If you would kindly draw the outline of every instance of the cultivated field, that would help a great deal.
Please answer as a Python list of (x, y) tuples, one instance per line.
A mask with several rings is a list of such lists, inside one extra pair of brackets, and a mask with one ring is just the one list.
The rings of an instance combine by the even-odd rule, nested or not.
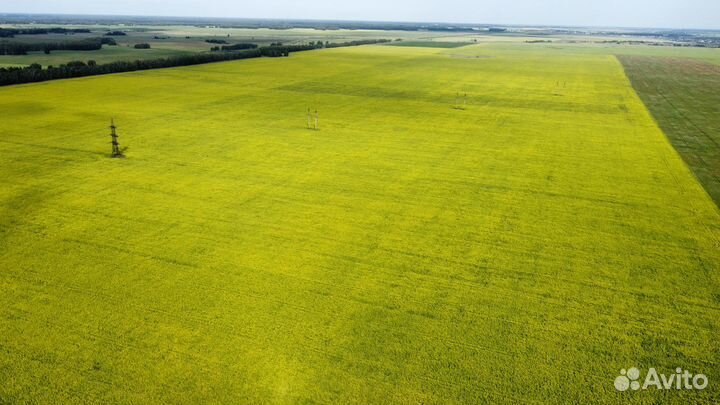
[(621, 60), (637, 91), (675, 147), (716, 202), (720, 207), (720, 63), (715, 64), (697, 59), (637, 56), (623, 56)]
[[(0, 395), (0, 403), (82, 404), (103, 403), (395, 403), (712, 404), (720, 400), (720, 212), (653, 120), (613, 55), (598, 49), (508, 43), (452, 48), (373, 46), (304, 52), (290, 56), (24, 85), (0, 89)], [(704, 390), (617, 392), (612, 384), (621, 369), (635, 366), (670, 373), (677, 367), (707, 375), (711, 384)], [(109, 117), (115, 117), (127, 159), (109, 159)], [(320, 111), (320, 131), (306, 129), (306, 108)], [(456, 94), (467, 95), (467, 106), (459, 108)]]
[[(279, 42), (287, 45), (304, 44), (317, 41), (339, 43), (351, 41), (374, 39), (402, 39), (411, 40), (422, 37), (424, 41), (449, 37), (451, 34), (404, 31), (352, 30), (286, 29), (254, 29), (186, 26), (150, 25), (135, 26), (117, 25), (62, 25), (63, 28), (78, 29), (89, 29), (91, 33), (31, 35), (20, 35), (11, 39), (0, 39), (0, 41), (39, 42), (55, 42), (74, 41), (102, 37), (109, 31), (122, 31), (126, 36), (112, 36), (118, 45), (112, 46), (104, 45), (101, 50), (87, 51), (52, 51), (48, 56), (42, 52), (30, 52), (26, 55), (0, 55), (0, 67), (23, 66), (38, 63), (45, 67), (51, 65), (56, 66), (73, 61), (82, 61), (93, 60), (101, 64), (123, 60), (128, 61), (153, 59), (198, 53), (210, 52), (211, 47), (224, 44), (209, 43), (205, 40), (225, 41), (229, 45), (237, 43), (252, 43), (264, 46)], [(39, 25), (18, 24), (20, 25), (0, 25), (0, 28), (57, 28), (59, 24)], [(147, 43), (151, 45), (151, 49), (135, 49), (134, 44)]]

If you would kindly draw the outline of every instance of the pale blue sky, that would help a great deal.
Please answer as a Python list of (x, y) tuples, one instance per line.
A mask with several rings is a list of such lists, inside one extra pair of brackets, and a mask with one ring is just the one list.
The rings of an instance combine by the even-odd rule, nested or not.
[(367, 0), (255, 0), (251, 1), (225, 0), (178, 0), (172, 1), (146, 0), (0, 0), (0, 13), (58, 13), (227, 17), (267, 18), (324, 19), (391, 21), (461, 22), (476, 23), (564, 25), (638, 27), (699, 28), (720, 28), (720, 0)]

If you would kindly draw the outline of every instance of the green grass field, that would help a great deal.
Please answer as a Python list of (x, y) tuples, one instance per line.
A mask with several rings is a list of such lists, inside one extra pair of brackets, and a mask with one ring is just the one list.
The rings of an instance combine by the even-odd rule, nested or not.
[(409, 47), (417, 47), (440, 48), (455, 48), (462, 47), (472, 44), (469, 42), (456, 42), (434, 41), (404, 41), (400, 42), (393, 42), (386, 45), (392, 46)]
[[(260, 28), (256, 29), (186, 26), (158, 25), (127, 26), (123, 25), (62, 25), (66, 28), (84, 28), (92, 32), (75, 34), (20, 35), (14, 38), (1, 40), (19, 42), (46, 42), (69, 41), (101, 37), (108, 31), (124, 31), (127, 36), (113, 36), (119, 46), (103, 46), (101, 50), (93, 51), (54, 51), (47, 55), (42, 52), (31, 52), (26, 55), (0, 55), (0, 67), (11, 66), (27, 66), (34, 63), (38, 63), (45, 67), (49, 65), (57, 66), (72, 61), (81, 61), (94, 60), (99, 63), (153, 59), (202, 52), (209, 52), (211, 47), (223, 44), (206, 43), (208, 39), (223, 40), (230, 44), (250, 42), (263, 46), (278, 42), (286, 44), (304, 44), (317, 41), (339, 43), (358, 40), (377, 39), (404, 39), (412, 41), (416, 38), (424, 38), (431, 34), (424, 32), (363, 30), (276, 29)], [(452, 38), (446, 33), (432, 33), (432, 39)], [(140, 43), (150, 43), (151, 49), (134, 49), (134, 45)], [(27, 25), (0, 25), (0, 28), (27, 28)], [(50, 28), (58, 25), (32, 24), (34, 28)], [(459, 46), (452, 42), (446, 42), (444, 46), (441, 42), (437, 47)]]
[[(664, 135), (625, 76), (621, 63), (609, 52), (569, 47), (498, 44), (449, 49), (373, 46), (304, 52), (290, 56), (123, 74), (0, 88), (0, 359), (0, 403), (25, 404), (167, 403), (480, 404), (712, 404), (720, 400), (720, 212)], [(612, 385), (620, 370), (635, 366), (672, 374), (676, 367), (708, 375), (710, 386), (703, 390), (617, 392)], [(115, 117), (127, 159), (110, 159), (109, 117)], [(319, 109), (321, 130), (306, 130), (306, 108)], [(469, 94), (465, 110), (453, 108), (457, 92)]]
[(671, 58), (626, 56), (621, 58), (627, 72), (639, 94), (678, 151), (715, 201), (720, 207), (720, 109), (720, 64), (713, 64), (699, 60), (680, 58)]
[[(119, 46), (112, 46), (104, 45), (101, 50), (91, 51), (52, 51), (49, 55), (42, 52), (30, 52), (26, 55), (0, 55), (0, 65), (25, 66), (35, 63), (39, 63), (44, 67), (51, 65), (56, 66), (73, 61), (81, 61), (94, 60), (100, 64), (118, 61), (127, 61), (153, 59), (209, 51), (211, 44), (205, 42), (205, 37), (186, 39), (182, 37), (171, 37), (163, 35), (161, 31), (134, 31), (125, 29), (129, 35), (114, 37)], [(91, 26), (82, 28), (92, 29), (91, 33), (86, 33), (70, 35), (59, 34), (37, 35), (20, 35), (11, 39), (3, 39), (4, 41), (33, 43), (34, 42), (51, 42), (74, 41), (85, 39), (102, 37), (106, 31), (122, 29), (116, 26), (99, 27)], [(147, 43), (152, 43), (152, 49), (136, 49), (132, 46), (138, 43)], [(157, 36), (164, 39), (153, 39)]]
[(92, 51), (54, 51), (49, 56), (41, 52), (30, 52), (26, 55), (15, 55), (11, 56), (5, 55), (0, 56), (0, 61), (7, 62), (13, 62), (6, 65), (11, 66), (26, 66), (34, 63), (38, 63), (45, 67), (51, 65), (56, 66), (67, 63), (71, 61), (83, 61), (94, 60), (98, 63), (103, 64), (118, 61), (129, 61), (154, 59), (187, 54), (194, 53), (191, 51), (185, 51), (177, 49), (160, 48), (148, 49), (134, 49), (133, 47), (119, 46), (103, 46), (102, 50)]

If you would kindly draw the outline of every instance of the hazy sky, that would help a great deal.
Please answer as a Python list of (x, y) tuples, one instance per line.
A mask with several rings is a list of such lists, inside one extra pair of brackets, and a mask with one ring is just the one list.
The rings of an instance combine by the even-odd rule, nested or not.
[(349, 0), (255, 0), (251, 1), (233, 0), (173, 0), (0, 0), (0, 13), (54, 13), (230, 17), (398, 21), (457, 22), (509, 24), (578, 25), (636, 27), (699, 28), (720, 28), (720, 0)]

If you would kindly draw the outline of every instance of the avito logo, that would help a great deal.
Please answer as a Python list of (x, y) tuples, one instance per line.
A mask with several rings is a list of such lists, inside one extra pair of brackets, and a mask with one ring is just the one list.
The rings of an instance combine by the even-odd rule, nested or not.
[(674, 373), (667, 375), (658, 373), (655, 368), (650, 368), (647, 373), (642, 384), (640, 383), (641, 377), (639, 368), (633, 367), (629, 369), (620, 369), (620, 375), (614, 380), (614, 385), (617, 391), (638, 390), (645, 390), (653, 387), (659, 390), (666, 390), (673, 389), (702, 390), (708, 386), (708, 379), (706, 375), (702, 374), (693, 374), (688, 371), (678, 367)]

